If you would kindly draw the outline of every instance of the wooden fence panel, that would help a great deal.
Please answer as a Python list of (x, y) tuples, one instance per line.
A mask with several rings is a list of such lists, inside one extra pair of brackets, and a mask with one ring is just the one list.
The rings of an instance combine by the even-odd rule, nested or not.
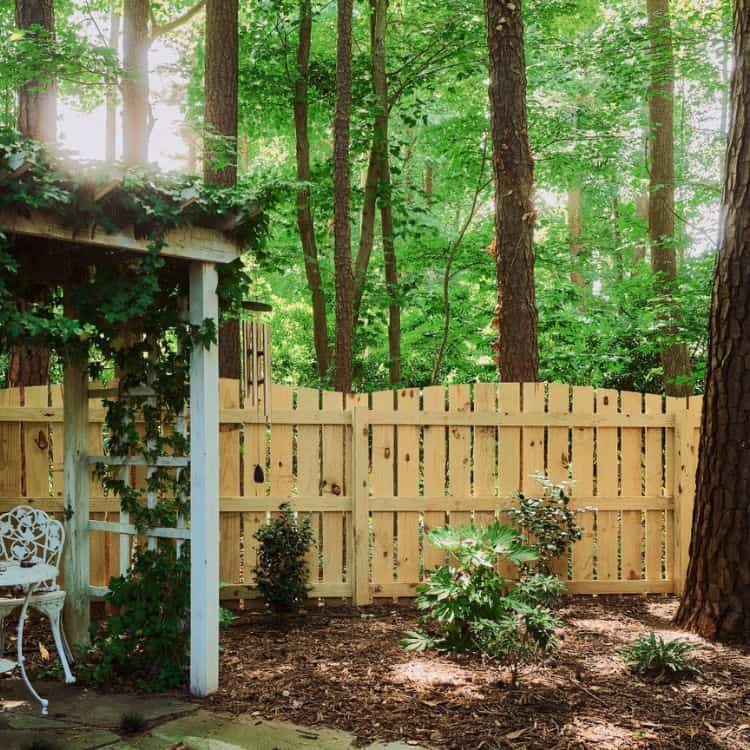
[[(326, 506), (325, 498), (335, 500), (342, 496), (344, 484), (344, 427), (337, 425), (324, 425), (322, 435), (323, 454), (322, 459), (323, 472), (322, 483), (322, 492), (324, 497), (323, 508)], [(344, 517), (340, 510), (330, 510), (322, 513), (322, 549), (323, 579), (324, 583), (339, 584), (343, 581), (344, 547)], [(343, 398), (340, 393), (324, 392), (322, 396), (323, 412), (339, 414), (343, 411)]]
[[(419, 581), (420, 559), (420, 513), (413, 511), (398, 511), (396, 517), (397, 541), (397, 555), (396, 560), (397, 580), (401, 583), (416, 585)], [(395, 440), (397, 462), (396, 467), (396, 497), (414, 498), (419, 496), (419, 428), (414, 425), (398, 425)], [(397, 392), (397, 408), (400, 414), (415, 414), (419, 412), (420, 396), (418, 389), (409, 388)]]
[[(596, 466), (597, 496), (605, 498), (615, 498), (618, 494), (618, 462), (617, 427), (598, 427), (596, 434), (597, 447), (596, 452)], [(597, 577), (599, 581), (613, 581), (618, 579), (618, 515), (616, 511), (606, 510), (598, 510), (597, 515)], [(596, 409), (598, 415), (615, 415), (617, 411), (617, 391), (604, 389), (599, 389), (596, 395)]]
[[(510, 500), (521, 486), (522, 464), (522, 430), (520, 426), (498, 427), (498, 490), (501, 500), (501, 507), (508, 506)], [(498, 398), (498, 408), (501, 415), (509, 417), (514, 417), (521, 414), (521, 389), (518, 383), (503, 383), (499, 385)], [(516, 568), (506, 560), (502, 560), (500, 566), (500, 574), (507, 579), (516, 577), (517, 573)], [(502, 512), (497, 515), (501, 523), (508, 523), (508, 515)]]
[[(587, 426), (577, 426), (573, 428), (572, 443), (572, 475), (574, 482), (571, 488), (572, 498), (581, 497), (591, 498), (594, 494), (594, 470), (595, 466), (594, 443), (594, 428)], [(594, 579), (595, 539), (596, 516), (594, 511), (586, 510), (577, 515), (577, 522), (581, 529), (581, 539), (574, 544), (572, 554), (572, 580), (577, 581), (589, 581)], [(595, 391), (589, 387), (574, 387), (572, 396), (573, 414), (580, 418), (594, 417)]]
[[(374, 497), (394, 497), (394, 425), (372, 425), (371, 482), (372, 492)], [(393, 555), (394, 531), (394, 513), (390, 511), (374, 511), (372, 515), (373, 542), (372, 549), (372, 580), (377, 592), (377, 586), (392, 583), (394, 579), (394, 560)], [(393, 391), (384, 391), (371, 394), (373, 412), (384, 413), (393, 413)]]
[[(623, 510), (621, 518), (621, 578), (627, 580), (641, 580), (643, 576), (643, 535), (642, 510)], [(642, 450), (643, 428), (622, 427), (620, 440), (621, 446), (620, 495), (628, 497), (642, 497)], [(621, 397), (621, 412), (636, 415), (642, 414), (642, 394), (622, 392)]]
[[(471, 426), (450, 425), (448, 440), (448, 480), (449, 494), (454, 497), (467, 498), (471, 497)], [(449, 385), (448, 390), (449, 413), (463, 415), (471, 412), (471, 405), (470, 385)], [(468, 525), (471, 521), (471, 513), (468, 509), (459, 511), (454, 509), (450, 513), (450, 526), (457, 527)]]
[[(446, 465), (447, 455), (446, 426), (437, 425), (423, 425), (423, 494), (427, 497), (444, 497), (446, 493)], [(445, 412), (445, 390), (443, 386), (430, 386), (423, 389), (423, 411), (436, 413)], [(436, 548), (425, 538), (423, 557), (423, 577), (425, 572), (443, 563), (445, 559), (444, 553)], [(446, 524), (446, 512), (442, 510), (431, 510), (424, 513), (424, 531), (426, 535), (432, 528), (438, 528)]]
[[(219, 471), (220, 497), (237, 497), (241, 495), (242, 474), (241, 457), (241, 424), (224, 424), (220, 426), (219, 445), (220, 466)], [(242, 557), (241, 553), (242, 533), (242, 515), (238, 512), (222, 512), (220, 516), (220, 579), (223, 584), (238, 585), (242, 579)], [(225, 409), (240, 407), (240, 380), (221, 378), (219, 384), (220, 407)], [(237, 601), (230, 600), (229, 604), (233, 604)]]
[[(320, 497), (322, 488), (321, 479), (321, 428), (319, 424), (301, 425), (297, 429), (297, 468), (296, 483), (298, 495), (306, 497)], [(320, 581), (321, 569), (319, 562), (319, 556), (322, 549), (321, 520), (322, 514), (318, 512), (310, 512), (310, 519), (312, 527), (314, 543), (307, 556), (311, 584), (316, 584)], [(320, 393), (317, 389), (307, 388), (300, 388), (297, 397), (297, 409), (312, 412), (320, 411)]]
[[(474, 433), (473, 470), (473, 496), (478, 497), (496, 496), (497, 466), (496, 452), (497, 438), (497, 427), (476, 426)], [(494, 415), (497, 411), (496, 396), (497, 385), (490, 383), (477, 383), (474, 387), (474, 411), (478, 414)], [(475, 511), (474, 520), (477, 525), (484, 525), (492, 523), (494, 519), (494, 511)]]

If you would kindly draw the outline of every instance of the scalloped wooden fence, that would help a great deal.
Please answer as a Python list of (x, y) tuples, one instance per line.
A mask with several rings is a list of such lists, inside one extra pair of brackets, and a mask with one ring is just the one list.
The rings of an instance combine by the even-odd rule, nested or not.
[[(255, 532), (285, 500), (312, 519), (317, 547), (310, 553), (311, 597), (351, 598), (360, 605), (378, 598), (411, 597), (428, 569), (441, 562), (441, 554), (430, 545), (424, 532), (441, 524), (488, 523), (514, 503), (514, 492), (539, 490), (532, 474), (542, 471), (554, 480), (573, 479), (573, 507), (584, 510), (579, 519), (584, 536), (555, 567), (574, 593), (680, 592), (685, 577), (691, 524), (702, 398), (681, 399), (556, 384), (463, 384), (352, 395), (275, 385), (271, 389), (270, 423), (266, 423), (261, 404), (243, 408), (239, 381), (221, 382), (221, 598), (231, 604), (254, 597)], [(0, 511), (25, 502), (57, 514), (62, 513), (62, 395), (60, 386), (0, 390)], [(91, 585), (102, 586), (120, 571), (120, 541), (114, 533), (98, 532), (91, 534)], [(119, 505), (91, 479), (91, 519), (119, 520)], [(90, 452), (102, 454), (102, 403), (91, 401)], [(139, 482), (138, 468), (133, 469), (132, 481)]]

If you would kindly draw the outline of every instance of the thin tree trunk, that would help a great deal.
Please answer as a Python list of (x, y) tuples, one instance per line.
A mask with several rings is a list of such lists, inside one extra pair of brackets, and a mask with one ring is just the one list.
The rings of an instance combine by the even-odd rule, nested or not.
[(685, 590), (676, 619), (677, 623), (711, 639), (750, 642), (750, 466), (747, 456), (750, 443), (750, 390), (748, 386), (748, 363), (750, 359), (750, 193), (747, 188), (750, 159), (750, 1), (736, 0), (734, 29), (736, 64), (733, 76), (731, 98), (731, 121), (723, 208), (724, 224), (715, 272), (710, 323), (706, 383), (697, 476), (697, 488), (690, 554)]
[(432, 162), (429, 160), (425, 166), (424, 185), (424, 195), (425, 205), (428, 209), (431, 204), (433, 194), (434, 168)]
[(581, 290), (581, 306), (583, 306), (583, 291), (585, 287), (584, 279), (578, 267), (580, 254), (583, 248), (582, 240), (583, 230), (581, 200), (581, 190), (580, 186), (574, 186), (568, 191), (567, 206), (568, 234), (569, 248), (573, 267), (570, 274), (571, 281)]
[(333, 133), (334, 228), (334, 258), (336, 289), (336, 328), (334, 385), (338, 391), (347, 392), (351, 390), (353, 375), (353, 304), (354, 282), (351, 253), (349, 138), (352, 97), (352, 28), (353, 0), (339, 0), (337, 16), (336, 105)]
[(651, 41), (651, 89), (649, 97), (650, 158), (649, 236), (651, 248), (651, 266), (657, 277), (657, 289), (664, 311), (664, 333), (669, 340), (662, 346), (661, 357), (665, 390), (671, 396), (689, 395), (693, 390), (690, 384), (691, 366), (686, 344), (675, 340), (679, 333), (681, 321), (674, 302), (674, 297), (677, 275), (674, 203), (674, 67), (669, 10), (669, 0), (646, 0)]
[(376, 104), (376, 112), (373, 144), (377, 155), (378, 167), (381, 226), (383, 246), (386, 289), (389, 301), (388, 341), (389, 345), (389, 372), (391, 385), (399, 384), (401, 377), (401, 335), (398, 269), (394, 238), (392, 203), (392, 191), (389, 156), (389, 133), (388, 87), (386, 69), (387, 0), (371, 0), (372, 15), (371, 34), (372, 60), (372, 78)]
[(488, 39), (490, 80), (489, 89), (495, 181), (495, 220), (498, 299), (497, 316), (499, 327), (495, 350), (501, 379), (506, 382), (538, 381), (537, 311), (535, 302), (533, 229), (536, 215), (533, 200), (533, 164), (528, 141), (526, 101), (526, 80), (521, 0), (485, 0)]
[[(54, 79), (41, 81), (36, 79), (25, 82), (19, 89), (18, 102), (18, 128), (22, 137), (45, 142), (53, 146), (56, 141), (56, 83)], [(12, 387), (42, 385), (49, 383), (50, 351), (43, 346), (17, 345), (10, 348), (7, 376), (7, 386)], [(52, 0), (16, 0), (16, 24), (19, 29), (27, 29), (33, 25), (38, 25), (46, 31), (50, 38), (54, 38), (55, 28), (54, 5)], [(16, 306), (23, 311), (29, 303), (26, 299), (16, 299)]]
[(329, 342), (327, 324), (326, 299), (321, 276), (311, 203), (311, 189), (310, 147), (308, 129), (308, 76), (312, 29), (312, 9), (310, 0), (299, 0), (300, 26), (297, 56), (297, 74), (294, 97), (294, 119), (296, 139), (297, 187), (296, 201), (297, 209), (297, 223), (302, 246), (305, 269), (312, 302), (313, 329), (318, 375), (323, 379), (329, 372)]
[(207, 183), (224, 186), (230, 186), (236, 184), (237, 168), (238, 69), (238, 0), (208, 0), (206, 6), (205, 29), (205, 81), (204, 178)]
[[(238, 66), (238, 0), (208, 0), (206, 5), (205, 28), (205, 62), (204, 75), (205, 97), (204, 148), (203, 170), (206, 184), (228, 187), (236, 184), (237, 170)], [(219, 377), (240, 379), (241, 373), (240, 322), (235, 318), (223, 320), (219, 332)]]
[(363, 201), (361, 212), (360, 231), (358, 250), (355, 262), (354, 279), (355, 286), (353, 304), (353, 326), (357, 328), (366, 279), (374, 242), (376, 207), (379, 175), (378, 170), (379, 164), (374, 133), (371, 147), (365, 181)]
[(150, 115), (149, 100), (148, 62), (149, 36), (148, 31), (149, 9), (149, 0), (124, 0), (123, 9), (123, 66), (125, 73), (121, 87), (122, 95), (123, 129), (123, 158), (126, 163), (132, 165), (144, 165), (148, 162), (149, 119)]
[[(117, 98), (116, 86), (108, 87), (106, 98), (105, 152), (105, 161), (111, 163), (116, 160), (116, 120)], [(120, 4), (117, 0), (113, 0), (110, 12), (110, 22), (109, 45), (115, 55), (115, 59), (119, 59), (120, 15), (118, 8)]]

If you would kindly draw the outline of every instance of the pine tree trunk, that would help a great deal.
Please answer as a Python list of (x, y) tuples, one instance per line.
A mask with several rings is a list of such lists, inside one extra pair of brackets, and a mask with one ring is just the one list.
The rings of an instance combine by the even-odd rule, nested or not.
[[(52, 145), (56, 143), (56, 84), (53, 78), (47, 81), (31, 80), (24, 83), (20, 88), (18, 98), (18, 128), (22, 137), (45, 142)], [(44, 385), (49, 382), (50, 351), (46, 348), (40, 346), (18, 345), (10, 348), (7, 376), (7, 385), (11, 387)], [(26, 29), (33, 25), (40, 25), (53, 39), (55, 31), (54, 0), (15, 0), (16, 24), (19, 29)], [(29, 302), (19, 299), (15, 301), (19, 309), (23, 310)]]
[(148, 62), (149, 36), (148, 38), (149, 0), (123, 0), (123, 66), (125, 73), (121, 86), (122, 96), (123, 136), (123, 158), (126, 163), (132, 165), (145, 165), (148, 161), (149, 120), (150, 114), (149, 99)]
[(236, 183), (237, 169), (238, 70), (238, 0), (208, 0), (206, 7), (205, 28), (205, 87), (204, 178), (207, 183), (224, 186), (230, 186)]
[(526, 78), (521, 0), (485, 0), (489, 55), (491, 130), (495, 179), (495, 219), (498, 304), (497, 308), (498, 336), (495, 348), (501, 380), (508, 382), (537, 381), (538, 377), (537, 315), (535, 302), (533, 229), (536, 215), (533, 200), (533, 164), (528, 141), (526, 102)]
[[(105, 161), (111, 163), (116, 160), (116, 120), (117, 100), (116, 87), (112, 86), (107, 89), (106, 102), (105, 144)], [(113, 51), (116, 60), (119, 60), (120, 14), (118, 9), (120, 5), (117, 0), (113, 0), (110, 12), (110, 23), (109, 46)]]
[(310, 0), (300, 0), (300, 25), (297, 55), (297, 75), (294, 98), (294, 119), (296, 139), (297, 187), (296, 201), (298, 229), (302, 246), (305, 269), (312, 302), (313, 330), (318, 375), (323, 379), (329, 372), (329, 342), (327, 324), (326, 298), (321, 276), (311, 203), (310, 184), (311, 180), (310, 151), (308, 128), (308, 76), (312, 29), (312, 9)]
[[(19, 89), (17, 119), (18, 129), (23, 137), (52, 144), (56, 143), (57, 124), (56, 83), (53, 79), (42, 81), (33, 79), (24, 83)], [(27, 29), (33, 25), (38, 25), (46, 30), (51, 40), (55, 37), (54, 0), (16, 0), (15, 4), (17, 29)]]
[(736, 61), (731, 90), (731, 120), (723, 210), (724, 224), (715, 272), (710, 323), (706, 381), (690, 557), (685, 590), (676, 620), (681, 625), (712, 639), (750, 641), (750, 462), (747, 455), (750, 442), (750, 389), (747, 364), (750, 360), (750, 193), (747, 188), (750, 159), (750, 1), (737, 0), (735, 8), (735, 49)]
[(381, 225), (384, 259), (385, 281), (389, 304), (388, 339), (390, 384), (395, 385), (401, 381), (401, 356), (399, 285), (397, 261), (394, 238), (392, 203), (392, 191), (389, 156), (389, 123), (388, 90), (386, 66), (387, 0), (371, 0), (372, 15), (371, 30), (372, 64), (372, 78), (376, 104), (376, 112), (373, 145), (377, 158), (378, 166)]
[(693, 390), (688, 380), (691, 375), (691, 364), (686, 344), (675, 339), (679, 335), (681, 320), (674, 302), (674, 297), (677, 275), (674, 198), (674, 67), (669, 10), (669, 0), (647, 0), (647, 7), (651, 44), (651, 88), (649, 98), (650, 147), (650, 174), (649, 233), (652, 269), (657, 276), (657, 289), (664, 312), (664, 334), (668, 340), (662, 347), (661, 358), (665, 390), (669, 396), (688, 396)]
[(339, 0), (337, 18), (336, 108), (333, 131), (334, 230), (334, 258), (336, 289), (336, 328), (334, 384), (337, 390), (344, 392), (351, 390), (353, 375), (353, 305), (354, 277), (352, 269), (350, 219), (349, 135), (352, 100), (352, 26), (353, 0)]

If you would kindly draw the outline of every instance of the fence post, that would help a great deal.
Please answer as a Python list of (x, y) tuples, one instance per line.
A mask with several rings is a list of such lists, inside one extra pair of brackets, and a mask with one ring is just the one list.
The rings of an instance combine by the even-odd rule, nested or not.
[[(695, 494), (695, 474), (697, 463), (697, 442), (695, 438), (695, 409), (690, 408), (692, 399), (678, 398), (667, 398), (667, 409), (675, 417), (674, 434), (673, 477), (674, 499), (673, 557), (674, 593), (683, 595), (689, 559), (689, 552)], [(695, 399), (697, 405), (701, 402)]]
[(366, 409), (356, 405), (352, 410), (352, 495), (353, 561), (352, 596), (354, 605), (367, 605), (372, 603), (372, 594), (369, 583), (369, 464), (368, 449), (369, 425), (366, 415)]

